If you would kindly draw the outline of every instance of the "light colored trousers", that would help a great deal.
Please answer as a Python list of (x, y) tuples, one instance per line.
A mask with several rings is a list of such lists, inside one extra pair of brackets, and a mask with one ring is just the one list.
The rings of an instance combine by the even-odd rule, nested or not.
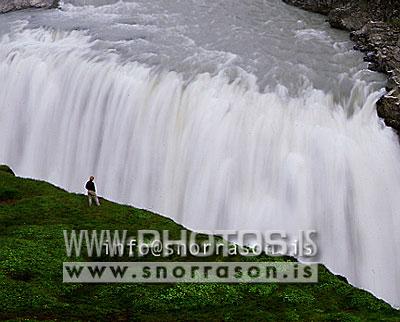
[(100, 206), (99, 200), (95, 192), (91, 191), (88, 191), (88, 196), (89, 206), (92, 206), (92, 201), (94, 200), (97, 206)]

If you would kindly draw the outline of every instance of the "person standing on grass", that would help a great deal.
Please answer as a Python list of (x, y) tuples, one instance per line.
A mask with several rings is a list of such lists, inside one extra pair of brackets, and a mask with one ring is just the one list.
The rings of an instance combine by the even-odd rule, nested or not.
[(87, 189), (88, 193), (89, 206), (93, 205), (92, 204), (92, 203), (93, 198), (97, 206), (100, 206), (99, 200), (96, 193), (96, 190), (94, 182), (94, 176), (90, 176), (89, 181), (86, 183), (85, 188)]

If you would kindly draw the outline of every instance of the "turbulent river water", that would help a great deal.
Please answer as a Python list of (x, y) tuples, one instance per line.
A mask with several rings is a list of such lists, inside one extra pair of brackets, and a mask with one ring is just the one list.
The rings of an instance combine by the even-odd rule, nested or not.
[(329, 29), (322, 16), (310, 14), (288, 6), (277, 0), (147, 0), (125, 1), (97, 0), (70, 0), (61, 4), (61, 10), (31, 10), (0, 15), (0, 163), (9, 164), (18, 175), (43, 179), (75, 192), (83, 192), (83, 185), (89, 175), (95, 174), (99, 194), (110, 199), (152, 210), (198, 231), (225, 229), (284, 230), (296, 237), (298, 230), (314, 229), (318, 231), (319, 260), (336, 273), (346, 276), (352, 284), (367, 289), (395, 306), (400, 306), (400, 152), (397, 136), (377, 118), (375, 103), (382, 93), (383, 77), (367, 70), (360, 53), (355, 52), (345, 33)]

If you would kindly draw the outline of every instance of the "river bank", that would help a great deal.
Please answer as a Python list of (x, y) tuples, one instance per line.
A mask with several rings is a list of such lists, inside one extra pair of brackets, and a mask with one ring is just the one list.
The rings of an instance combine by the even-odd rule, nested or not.
[(331, 26), (340, 29), (350, 31), (350, 37), (355, 43), (355, 49), (359, 50), (365, 53), (365, 61), (369, 62), (369, 68), (375, 71), (382, 72), (388, 75), (389, 79), (386, 87), (387, 93), (377, 102), (377, 110), (379, 117), (383, 118), (386, 124), (395, 129), (399, 134), (400, 130), (400, 17), (400, 3), (397, 1), (385, 1), (375, 0), (367, 2), (360, 0), (349, 1), (337, 0), (330, 1), (322, 0), (282, 0), (288, 4), (297, 6), (306, 10), (326, 15)]
[[(268, 283), (261, 284), (247, 283), (234, 284), (210, 283), (145, 284), (141, 283), (89, 284), (62, 283), (62, 262), (77, 261), (112, 261), (106, 256), (91, 258), (86, 255), (67, 257), (62, 230), (127, 230), (128, 236), (142, 229), (150, 229), (159, 231), (168, 230), (171, 239), (178, 240), (183, 227), (169, 219), (147, 211), (115, 203), (102, 199), (100, 207), (88, 207), (86, 196), (67, 192), (48, 183), (15, 176), (10, 168), (0, 165), (0, 320), (82, 320), (105, 321), (113, 320), (124, 321), (132, 320), (149, 321), (236, 321), (377, 321), (399, 321), (400, 312), (368, 292), (352, 287), (342, 278), (331, 273), (323, 265), (319, 265), (319, 282), (306, 284)], [(237, 255), (224, 256), (220, 254), (209, 257), (180, 256), (175, 253), (168, 257), (155, 257), (159, 262), (250, 262), (274, 262), (293, 261), (287, 257), (270, 257), (263, 255), (248, 257)], [(117, 261), (135, 262), (156, 260), (153, 256), (131, 257), (126, 254)]]
[(54, 8), (58, 6), (58, 0), (4, 0), (0, 2), (0, 14), (12, 11), (30, 8)]

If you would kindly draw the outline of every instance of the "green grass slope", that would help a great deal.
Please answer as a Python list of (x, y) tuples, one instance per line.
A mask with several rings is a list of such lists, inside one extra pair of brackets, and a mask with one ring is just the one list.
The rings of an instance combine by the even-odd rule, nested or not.
[[(163, 284), (62, 284), (62, 263), (70, 260), (66, 255), (62, 229), (116, 229), (134, 232), (140, 229), (170, 230), (172, 237), (178, 237), (181, 226), (166, 218), (141, 210), (103, 200), (101, 207), (88, 208), (86, 196), (69, 193), (44, 182), (15, 177), (4, 165), (0, 170), (0, 320), (27, 320), (98, 321), (102, 320), (187, 321), (338, 321), (400, 321), (400, 312), (368, 293), (354, 288), (329, 272), (321, 264), (319, 270), (320, 282), (316, 284)], [(229, 260), (248, 261), (246, 257), (232, 256)], [(256, 261), (269, 261), (271, 257), (257, 256)], [(221, 261), (222, 257), (215, 256), (212, 260)], [(282, 258), (273, 258), (277, 261), (291, 260)], [(195, 257), (183, 260), (197, 260)]]

